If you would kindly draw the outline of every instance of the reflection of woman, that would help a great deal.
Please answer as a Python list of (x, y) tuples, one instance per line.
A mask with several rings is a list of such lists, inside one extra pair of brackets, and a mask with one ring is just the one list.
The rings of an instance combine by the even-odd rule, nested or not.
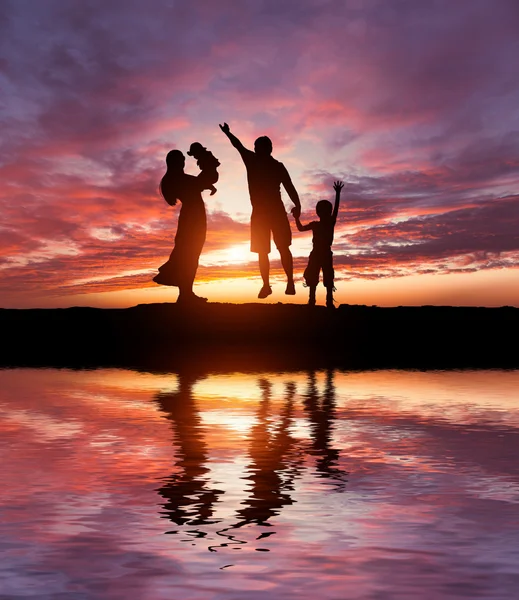
[(204, 431), (192, 389), (196, 378), (182, 375), (179, 379), (179, 388), (177, 392), (169, 393), (159, 393), (155, 399), (171, 424), (174, 436), (174, 444), (177, 451), (176, 472), (167, 479), (157, 492), (167, 501), (164, 505), (165, 516), (178, 525), (205, 525), (213, 522), (214, 504), (223, 492), (209, 487), (209, 469), (207, 465), (209, 451), (204, 438)]
[(184, 173), (185, 158), (182, 152), (178, 150), (171, 150), (166, 157), (167, 171), (161, 181), (160, 187), (162, 195), (169, 204), (174, 206), (178, 199), (182, 202), (175, 239), (175, 244), (168, 261), (159, 268), (159, 273), (152, 279), (157, 283), (164, 285), (175, 286), (179, 288), (178, 302), (202, 302), (206, 300), (195, 295), (192, 288), (198, 266), (199, 258), (206, 238), (206, 215), (204, 202), (201, 194), (202, 190), (210, 188), (215, 181), (215, 169), (207, 170), (202, 170), (197, 177)]

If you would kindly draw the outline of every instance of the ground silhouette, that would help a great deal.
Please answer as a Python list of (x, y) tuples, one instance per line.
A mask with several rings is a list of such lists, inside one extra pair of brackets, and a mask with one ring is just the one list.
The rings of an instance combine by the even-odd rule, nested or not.
[(77, 367), (116, 366), (178, 372), (197, 372), (239, 370), (254, 371), (265, 369), (307, 369), (333, 367), (352, 369), (381, 368), (440, 368), (519, 367), (519, 351), (516, 341), (519, 335), (519, 309), (511, 307), (496, 308), (442, 307), (427, 306), (386, 308), (342, 305), (334, 311), (321, 307), (287, 304), (205, 304), (197, 306), (164, 303), (142, 305), (125, 309), (70, 308), (64, 309), (0, 309), (0, 324), (3, 342), (0, 346), (0, 366), (68, 366)]

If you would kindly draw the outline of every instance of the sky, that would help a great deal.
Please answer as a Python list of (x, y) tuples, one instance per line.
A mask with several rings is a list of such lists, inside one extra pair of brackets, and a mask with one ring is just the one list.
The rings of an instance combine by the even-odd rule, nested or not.
[[(333, 180), (346, 182), (333, 246), (338, 302), (377, 305), (456, 304), (496, 306), (519, 304), (519, 78), (517, 74), (519, 6), (516, 0), (282, 0), (132, 0), (3, 0), (0, 9), (0, 307), (121, 306), (176, 300), (176, 289), (156, 285), (151, 280), (172, 249), (179, 209), (168, 206), (157, 192), (166, 153), (174, 147), (186, 152), (194, 140), (208, 147), (221, 162), (217, 194), (205, 195), (209, 228), (194, 291), (214, 301), (253, 302), (261, 286), (255, 255), (249, 252), (250, 207), (244, 165), (217, 125), (225, 121), (248, 148), (264, 133), (273, 139), (275, 157), (285, 164), (300, 195), (304, 222), (314, 219), (316, 201), (333, 198)], [(286, 298), (277, 251), (271, 254), (274, 293), (268, 301), (307, 301), (302, 276), (311, 246), (311, 234), (297, 232), (292, 221), (297, 296)], [(187, 157), (186, 172), (198, 173), (195, 160)]]

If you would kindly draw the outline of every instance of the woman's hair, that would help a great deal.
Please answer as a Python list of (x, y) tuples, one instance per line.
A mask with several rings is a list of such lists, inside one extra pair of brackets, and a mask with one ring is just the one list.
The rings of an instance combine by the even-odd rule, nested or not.
[(171, 150), (166, 157), (166, 162), (167, 168), (166, 172), (162, 178), (160, 184), (160, 193), (169, 205), (174, 206), (177, 201), (177, 192), (175, 184), (175, 180), (176, 176), (183, 172), (185, 162), (185, 158), (183, 154), (180, 150)]

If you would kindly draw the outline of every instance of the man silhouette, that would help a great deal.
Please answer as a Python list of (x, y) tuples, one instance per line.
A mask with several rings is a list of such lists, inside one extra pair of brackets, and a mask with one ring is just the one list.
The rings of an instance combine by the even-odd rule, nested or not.
[(299, 196), (284, 165), (272, 157), (272, 141), (266, 136), (259, 137), (254, 144), (254, 152), (245, 148), (239, 139), (231, 133), (228, 123), (224, 123), (220, 128), (239, 152), (246, 167), (250, 198), (252, 206), (251, 225), (251, 251), (258, 254), (259, 267), (263, 285), (257, 297), (264, 299), (272, 293), (269, 278), (270, 265), (269, 258), (271, 247), (271, 233), (280, 254), (282, 265), (287, 277), (286, 295), (295, 295), (293, 275), (293, 259), (290, 251), (291, 239), (291, 230), (285, 207), (281, 198), (280, 187), (282, 183), (295, 207), (294, 214), (300, 216), (301, 206)]

